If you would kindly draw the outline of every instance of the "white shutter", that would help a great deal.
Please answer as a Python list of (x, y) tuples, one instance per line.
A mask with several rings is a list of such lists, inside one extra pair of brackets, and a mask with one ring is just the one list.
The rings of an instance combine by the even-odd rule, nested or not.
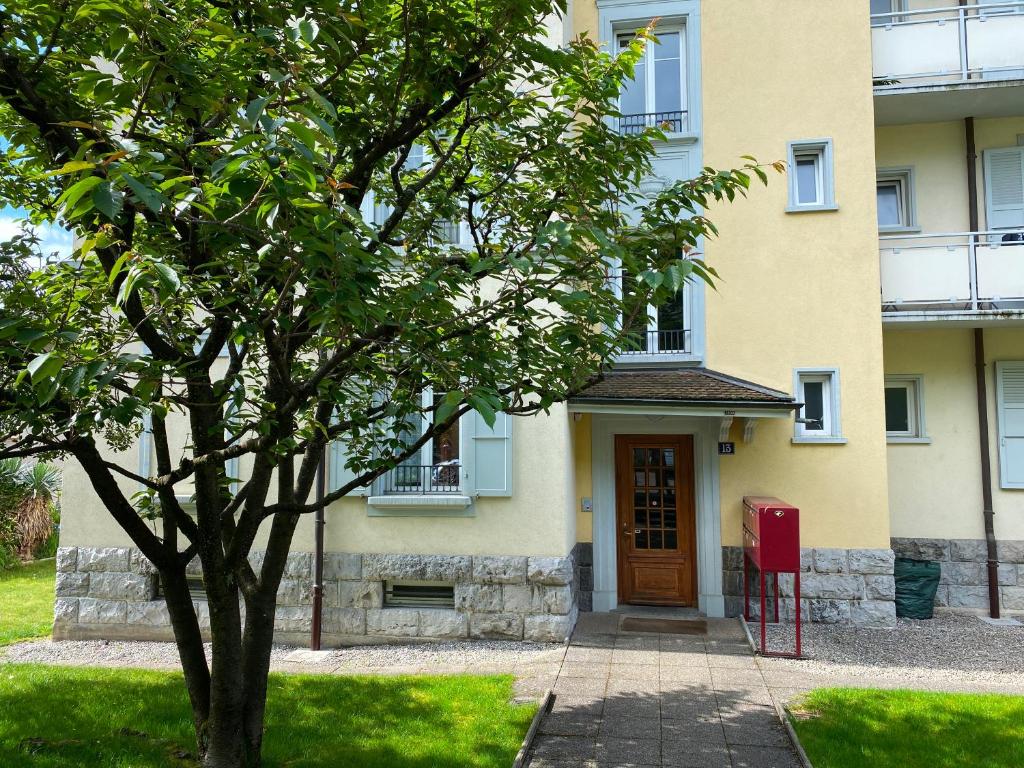
[(482, 496), (512, 496), (512, 428), (513, 418), (504, 413), (497, 412), (493, 428), (488, 426), (482, 417), (475, 411), (462, 420), (468, 431), (469, 463), (466, 467), (467, 493)]
[(1024, 228), (1024, 147), (985, 150), (984, 157), (987, 229)]
[[(328, 475), (326, 484), (327, 492), (330, 493), (348, 483), (355, 477), (355, 473), (345, 466), (348, 456), (341, 441), (333, 441), (328, 448)], [(362, 486), (349, 492), (347, 496), (369, 496), (371, 492), (371, 486)]]
[(996, 362), (996, 379), (999, 437), (1000, 475), (1001, 487), (1007, 489), (1024, 488), (1024, 361)]

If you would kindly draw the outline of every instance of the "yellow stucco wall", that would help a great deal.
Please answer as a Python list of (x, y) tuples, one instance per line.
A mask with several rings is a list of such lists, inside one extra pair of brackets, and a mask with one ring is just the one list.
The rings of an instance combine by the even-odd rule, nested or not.
[[(889, 444), (888, 449), (889, 485), (893, 537), (976, 538), (984, 537), (973, 339), (972, 328), (933, 328), (885, 331), (885, 373), (923, 375), (923, 402), (926, 432), (931, 444)], [(993, 470), (993, 504), (997, 537), (1005, 539), (1024, 539), (1024, 491), (999, 489), (998, 428), (993, 362), (1024, 359), (1024, 328), (987, 328), (985, 334), (989, 406), (990, 452)]]
[[(964, 232), (969, 230), (968, 199), (966, 184), (966, 144), (963, 121), (878, 126), (876, 137), (876, 163), (879, 168), (912, 166), (914, 171), (918, 223), (923, 233), (941, 233)], [(1018, 134), (1024, 133), (1024, 117), (979, 119), (975, 121), (975, 139), (978, 156), (977, 164), (979, 221), (982, 228), (986, 227), (982, 152), (986, 149), (1015, 146)]]
[[(553, 406), (550, 415), (516, 418), (513, 435), (513, 495), (509, 498), (479, 498), (474, 502), (475, 517), (371, 517), (366, 514), (367, 504), (364, 498), (349, 498), (331, 506), (326, 512), (325, 547), (331, 551), (436, 554), (503, 554), (566, 555), (576, 540), (576, 493), (569, 418), (564, 405)], [(64, 497), (65, 513), (61, 533), (61, 546), (128, 546), (131, 542), (99, 502), (82, 470), (71, 460), (64, 474)], [(304, 519), (295, 535), (295, 551), (313, 549), (313, 520)], [(138, 463), (135, 450), (117, 456), (119, 463), (135, 472)], [(121, 483), (127, 495), (135, 491), (132, 482)]]
[(889, 536), (883, 408), (881, 331), (875, 227), (874, 136), (868, 3), (795, 3), (782, 15), (776, 3), (720, 0), (701, 5), (705, 165), (733, 166), (744, 153), (768, 162), (786, 158), (786, 141), (830, 137), (834, 144), (837, 212), (786, 214), (787, 186), (785, 178), (772, 174), (768, 190), (757, 186), (746, 201), (714, 207), (710, 212), (722, 235), (707, 245), (707, 258), (723, 276), (718, 290), (707, 293), (707, 367), (791, 392), (793, 367), (836, 367), (840, 368), (842, 429), (846, 445), (792, 445), (793, 420), (760, 423), (752, 444), (743, 444), (735, 424), (736, 456), (721, 458), (722, 542), (740, 543), (740, 499), (747, 493), (772, 493), (802, 509), (802, 541), (809, 546), (886, 547)]
[(573, 424), (573, 457), (575, 472), (576, 528), (577, 542), (593, 542), (593, 512), (583, 512), (582, 505), (585, 498), (593, 499), (592, 448), (592, 418), (590, 414), (576, 414)]

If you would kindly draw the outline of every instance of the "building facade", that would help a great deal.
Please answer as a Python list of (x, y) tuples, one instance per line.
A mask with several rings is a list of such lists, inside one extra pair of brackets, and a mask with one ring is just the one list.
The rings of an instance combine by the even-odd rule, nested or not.
[[(717, 291), (692, 285), (635, 329), (636, 343), (597, 387), (539, 417), (499, 419), (492, 429), (472, 414), (409, 462), (327, 510), (324, 641), (331, 644), (420, 637), (562, 640), (580, 612), (643, 604), (687, 607), (711, 616), (737, 615), (742, 603), (742, 500), (745, 495), (775, 495), (801, 508), (803, 614), (813, 621), (889, 626), (895, 622), (893, 557), (903, 555), (942, 562), (939, 606), (987, 612), (995, 596), (1004, 612), (1024, 611), (1024, 50), (1024, 3), (981, 3), (958, 7), (929, 0), (788, 3), (785, 15), (769, 0), (574, 0), (551, 27), (554, 40), (587, 33), (611, 51), (655, 18), (657, 39), (621, 100), (621, 131), (659, 125), (666, 131), (650, 183), (655, 188), (710, 167), (732, 167), (745, 155), (787, 162), (788, 174), (742, 200), (711, 212), (722, 235), (705, 245), (706, 258), (723, 276)], [(55, 630), (57, 637), (169, 637), (169, 621), (151, 570), (109, 516), (81, 512), (99, 505), (83, 475), (69, 468), (66, 479)], [(313, 525), (302, 522), (280, 596), (277, 625), (283, 641), (305, 642), (311, 624)], [(782, 580), (783, 614), (796, 609), (792, 583)], [(331, 458), (331, 482), (343, 481), (343, 455)], [(144, 439), (137, 450), (143, 473), (151, 450)]]

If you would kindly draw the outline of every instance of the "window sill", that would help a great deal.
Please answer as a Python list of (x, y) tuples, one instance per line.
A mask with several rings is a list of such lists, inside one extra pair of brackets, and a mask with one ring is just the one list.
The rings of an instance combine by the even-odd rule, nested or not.
[(699, 141), (700, 135), (694, 132), (664, 132), (664, 140), (655, 140), (652, 142), (656, 147), (659, 145), (694, 144)]
[(908, 444), (927, 445), (932, 443), (931, 438), (927, 437), (895, 436), (887, 436), (887, 444)]
[(835, 436), (831, 437), (801, 437), (792, 437), (792, 443), (796, 445), (841, 445), (849, 443), (847, 438)]
[(463, 494), (403, 494), (405, 495), (369, 496), (367, 514), (371, 517), (472, 517), (476, 515), (472, 504), (472, 498)]
[(917, 234), (922, 232), (921, 226), (892, 226), (890, 227), (878, 227), (879, 235)]
[(680, 362), (697, 363), (703, 362), (701, 356), (690, 352), (680, 352), (634, 353), (618, 354), (614, 359), (615, 366), (637, 364), (682, 363)]
[(789, 205), (785, 208), (785, 212), (791, 214), (798, 213), (829, 212), (838, 211), (840, 207), (836, 204), (824, 204), (820, 205)]

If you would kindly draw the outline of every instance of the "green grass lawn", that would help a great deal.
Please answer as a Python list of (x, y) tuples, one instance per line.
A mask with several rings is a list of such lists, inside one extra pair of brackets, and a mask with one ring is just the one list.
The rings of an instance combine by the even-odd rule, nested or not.
[(864, 689), (820, 689), (791, 707), (796, 731), (815, 768), (849, 768), (867, 766), (875, 768), (1008, 768), (1024, 765), (1024, 697), (997, 695), (960, 694)]
[(17, 566), (11, 569), (0, 570), (0, 647), (21, 640), (46, 636), (52, 632), (55, 574), (55, 560), (48, 560)]
[[(264, 754), (267, 768), (400, 768), (510, 767), (537, 707), (511, 705), (512, 676), (391, 677), (271, 675)], [(0, 665), (0, 766), (7, 768), (157, 768), (194, 766), (193, 739), (186, 696), (180, 673), (137, 670), (110, 670), (29, 665)]]

